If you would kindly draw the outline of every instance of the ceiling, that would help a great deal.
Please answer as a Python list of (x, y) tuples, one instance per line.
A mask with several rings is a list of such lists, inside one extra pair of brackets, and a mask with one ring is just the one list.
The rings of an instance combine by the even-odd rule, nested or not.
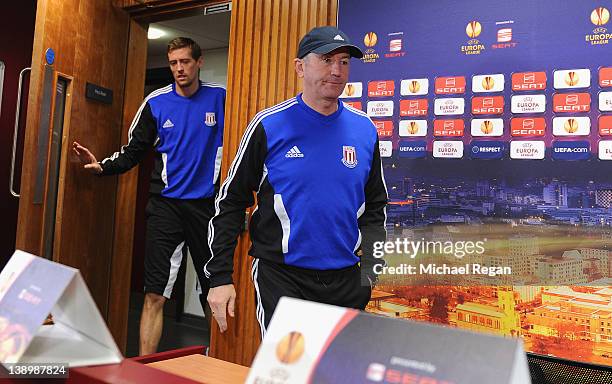
[(221, 48), (225, 48), (229, 46), (230, 12), (217, 13), (205, 16), (203, 11), (201, 15), (182, 18), (155, 23), (151, 23), (150, 26), (164, 31), (167, 34), (158, 39), (152, 40), (148, 40), (148, 57), (161, 56), (166, 55), (167, 43), (172, 39), (180, 36), (189, 37), (196, 41), (203, 50), (209, 50)]

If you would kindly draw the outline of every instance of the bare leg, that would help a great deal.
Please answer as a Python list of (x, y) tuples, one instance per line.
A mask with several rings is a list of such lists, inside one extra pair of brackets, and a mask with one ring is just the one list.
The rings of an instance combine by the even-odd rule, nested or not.
[(163, 308), (166, 301), (166, 298), (160, 295), (152, 293), (146, 293), (140, 323), (140, 356), (157, 352), (158, 345), (161, 337), (163, 326)]

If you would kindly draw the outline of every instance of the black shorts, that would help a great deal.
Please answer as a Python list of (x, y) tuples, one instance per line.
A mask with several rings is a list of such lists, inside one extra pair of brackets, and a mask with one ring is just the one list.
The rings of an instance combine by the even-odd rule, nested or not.
[(344, 269), (320, 271), (295, 267), (276, 263), (256, 258), (252, 265), (252, 276), (255, 287), (256, 311), (257, 317), (263, 338), (277, 304), (281, 297), (285, 296), (356, 309), (364, 309), (370, 300), (372, 287), (368, 284), (362, 285), (360, 268), (358, 264)]
[(183, 247), (188, 246), (202, 290), (202, 294), (207, 295), (209, 288), (209, 281), (204, 274), (204, 264), (210, 259), (210, 250), (208, 246), (208, 222), (214, 214), (214, 198), (184, 200), (167, 198), (151, 193), (146, 208), (146, 247), (145, 251), (144, 286), (145, 293), (155, 293), (170, 299), (183, 256)]

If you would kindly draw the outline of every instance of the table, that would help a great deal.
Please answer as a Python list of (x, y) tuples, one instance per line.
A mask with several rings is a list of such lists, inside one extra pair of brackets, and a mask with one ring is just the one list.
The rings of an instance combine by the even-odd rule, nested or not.
[(230, 384), (245, 383), (248, 374), (249, 368), (244, 366), (202, 355), (190, 355), (181, 357), (149, 363), (147, 365), (161, 370), (170, 373), (190, 379), (197, 382), (209, 384)]
[[(206, 349), (202, 346), (196, 346), (125, 359), (120, 364), (114, 364), (84, 367), (70, 368), (70, 378), (51, 380), (55, 383), (80, 384), (113, 384), (117, 383), (130, 384), (154, 384), (158, 383), (171, 384), (196, 384), (200, 383), (213, 384), (230, 384), (245, 383), (250, 368), (236, 364), (203, 355)], [(48, 380), (40, 379), (4, 379), (0, 377), (0, 383), (21, 384), (35, 384), (48, 382)]]

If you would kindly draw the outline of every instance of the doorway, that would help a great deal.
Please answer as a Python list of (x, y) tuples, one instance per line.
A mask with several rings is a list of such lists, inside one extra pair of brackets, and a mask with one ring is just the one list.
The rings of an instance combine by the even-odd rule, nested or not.
[[(196, 41), (202, 49), (204, 64), (200, 74), (200, 80), (226, 85), (227, 78), (231, 7), (228, 3), (201, 9), (198, 14), (157, 22), (149, 24), (149, 34), (144, 97), (154, 90), (165, 86), (173, 82), (167, 59), (167, 42), (176, 37), (189, 37)], [(189, 255), (185, 255), (173, 292), (173, 297), (166, 305), (164, 313), (164, 328), (158, 351), (173, 349), (193, 345), (209, 345), (208, 327), (199, 300), (196, 274)], [(138, 328), (143, 298), (143, 273), (145, 242), (145, 209), (148, 198), (150, 176), (153, 169), (154, 155), (151, 153), (139, 166), (134, 235), (130, 307), (126, 356), (135, 356), (138, 352)]]
[[(31, 64), (36, 14), (36, 0), (26, 0), (18, 2), (10, 2), (3, 5), (2, 20), (0, 27), (0, 91), (0, 165), (0, 210), (4, 216), (3, 229), (0, 233), (0, 271), (15, 250), (15, 241), (17, 226), (21, 161), (23, 150), (23, 141), (27, 109), (27, 101), (29, 77), (29, 68)], [(13, 143), (15, 139), (15, 155), (13, 156)]]

